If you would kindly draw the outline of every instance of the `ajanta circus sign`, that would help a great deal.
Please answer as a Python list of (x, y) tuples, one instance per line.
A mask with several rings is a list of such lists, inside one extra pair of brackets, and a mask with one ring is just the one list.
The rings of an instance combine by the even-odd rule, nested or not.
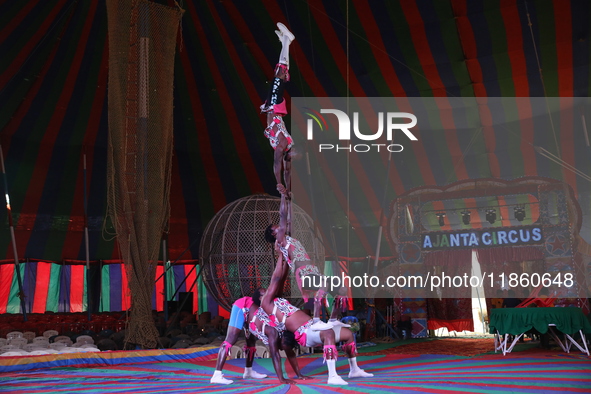
[(482, 248), (504, 246), (530, 245), (543, 243), (543, 235), (541, 227), (533, 226), (518, 227), (520, 228), (489, 229), (440, 232), (434, 232), (423, 234), (421, 245), (423, 250), (435, 250), (459, 248)]

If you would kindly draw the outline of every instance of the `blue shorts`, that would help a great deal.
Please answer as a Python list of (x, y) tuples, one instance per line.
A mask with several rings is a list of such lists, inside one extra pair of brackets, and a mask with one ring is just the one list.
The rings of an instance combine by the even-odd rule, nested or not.
[(244, 314), (243, 309), (235, 305), (233, 305), (228, 325), (242, 330), (245, 324), (245, 318)]

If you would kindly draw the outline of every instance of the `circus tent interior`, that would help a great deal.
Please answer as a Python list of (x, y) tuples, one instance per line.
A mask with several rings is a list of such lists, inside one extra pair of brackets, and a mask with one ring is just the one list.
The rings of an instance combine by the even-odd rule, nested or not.
[[(254, 196), (278, 200), (271, 147), (264, 135), (265, 119), (260, 113), (280, 48), (274, 31), (279, 20), (297, 36), (290, 49), (290, 80), (284, 93), (289, 103), (308, 98), (395, 98), (419, 115), (415, 141), (401, 138), (404, 149), (392, 155), (383, 152), (371, 163), (312, 156), (312, 171), (300, 168), (309, 162), (294, 163), (294, 201), (310, 216), (322, 242), (325, 272), (422, 274), (425, 267), (442, 270), (456, 262), (465, 269), (477, 258), (481, 271), (501, 273), (509, 265), (563, 269), (577, 274), (578, 292), (558, 297), (557, 305), (578, 307), (589, 315), (588, 293), (591, 288), (591, 148), (587, 126), (591, 119), (591, 3), (582, 0), (562, 1), (520, 0), (495, 2), (459, 0), (381, 1), (333, 0), (311, 1), (273, 1), (160, 0), (149, 2), (176, 11), (168, 76), (173, 86), (170, 98), (170, 155), (164, 179), (169, 187), (162, 231), (151, 244), (158, 262), (149, 273), (151, 308), (159, 312), (188, 293), (193, 314), (228, 317), (227, 301), (248, 292), (241, 288), (225, 295), (206, 275), (211, 248), (203, 249), (209, 223), (229, 204)], [(122, 247), (121, 232), (111, 214), (116, 206), (109, 133), (115, 117), (112, 107), (113, 33), (106, 1), (44, 0), (0, 2), (0, 145), (2, 157), (2, 195), (7, 209), (0, 209), (0, 316), (79, 313), (84, 319), (106, 314), (119, 317), (133, 305), (124, 261), (130, 245)], [(355, 297), (354, 307), (366, 309), (366, 298), (377, 299), (376, 308), (395, 306), (395, 314), (412, 317), (414, 337), (427, 337), (429, 329), (474, 330), (471, 303), (472, 294), (464, 293), (450, 298), (452, 306), (442, 308), (423, 294), (404, 296), (391, 290)], [(467, 247), (425, 252), (425, 234), (471, 230), (531, 229), (543, 226), (545, 238), (537, 244), (493, 249)], [(296, 128), (306, 112), (294, 106), (288, 121)], [(480, 296), (489, 307), (493, 295), (492, 290)], [(491, 207), (498, 210), (495, 222), (486, 215)], [(260, 236), (260, 242), (269, 256), (273, 252)], [(524, 209), (521, 221), (514, 213), (515, 207)], [(111, 319), (105, 327), (122, 328)]]

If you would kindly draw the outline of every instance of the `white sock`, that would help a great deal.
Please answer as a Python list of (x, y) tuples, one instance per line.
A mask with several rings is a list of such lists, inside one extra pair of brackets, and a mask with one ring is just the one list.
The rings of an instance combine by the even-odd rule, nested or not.
[(278, 63), (286, 65), (289, 70), (289, 48), (291, 41), (286, 37), (285, 37), (281, 40), (282, 44), (282, 48), (280, 54)]
[(372, 377), (375, 376), (371, 373), (366, 372), (358, 366), (356, 359), (356, 357), (352, 357), (348, 359), (350, 367), (349, 378), (364, 377)]
[(214, 377), (218, 377), (222, 376), (222, 371), (220, 370), (215, 370), (213, 376)]
[(336, 360), (332, 359), (328, 360), (326, 360), (327, 367), (328, 369), (328, 373), (329, 377), (336, 375), (337, 375), (336, 368)]
[(357, 357), (350, 357), (352, 358), (348, 358), (348, 361), (350, 366), (350, 370), (352, 371), (356, 371), (359, 369), (360, 369), (357, 363), (356, 358)]

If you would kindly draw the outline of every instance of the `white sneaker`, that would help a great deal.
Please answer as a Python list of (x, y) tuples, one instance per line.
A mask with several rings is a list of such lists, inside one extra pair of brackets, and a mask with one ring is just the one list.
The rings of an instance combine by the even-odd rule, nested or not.
[(279, 22), (278, 21), (277, 26), (282, 34), (282, 38), (284, 36), (288, 38), (289, 39), (289, 43), (295, 39), (295, 35), (294, 35), (289, 31), (285, 25)]
[(233, 383), (233, 380), (231, 380), (224, 378), (223, 374), (222, 374), (215, 376), (215, 375), (210, 379), (210, 383), (215, 384), (222, 384), (227, 385)]
[(355, 371), (350, 371), (348, 376), (349, 378), (366, 377), (373, 377), (374, 375), (375, 374), (365, 372), (363, 369), (359, 369)]
[(348, 382), (344, 381), (339, 375), (335, 375), (333, 376), (329, 376), (327, 383), (327, 384), (332, 385), (348, 385)]
[(334, 325), (330, 323), (326, 323), (320, 320), (318, 321), (313, 323), (310, 327), (311, 330), (316, 331), (323, 331), (331, 329)]
[(339, 327), (337, 326), (348, 328), (352, 326), (348, 324), (346, 324), (338, 320), (329, 320), (329, 322), (328, 323), (333, 325), (335, 327)]
[(249, 372), (251, 373), (244, 372), (243, 377), (243, 378), (248, 379), (262, 379), (267, 378), (268, 375), (264, 374), (261, 374), (253, 370)]

